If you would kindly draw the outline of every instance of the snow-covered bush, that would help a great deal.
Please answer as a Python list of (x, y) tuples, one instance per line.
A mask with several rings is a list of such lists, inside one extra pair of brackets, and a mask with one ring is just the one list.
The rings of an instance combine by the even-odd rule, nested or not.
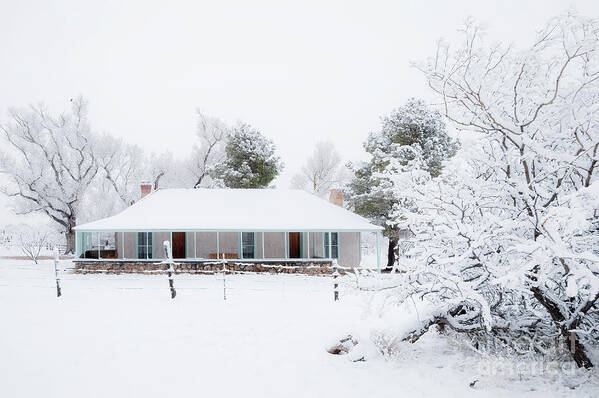
[(463, 132), (462, 148), (437, 179), (423, 182), (422, 178), (406, 169), (388, 172), (401, 188), (394, 194), (411, 202), (409, 209), (396, 207), (396, 223), (411, 228), (416, 244), (409, 257), (400, 259), (402, 288), (389, 293), (400, 303), (416, 298), (434, 306), (435, 310), (422, 320), (420, 330), (401, 338), (413, 341), (435, 323), (466, 334), (477, 343), (486, 338), (558, 338), (578, 366), (590, 367), (599, 336), (599, 252), (599, 182), (594, 172), (599, 154), (599, 22), (570, 13), (551, 20), (528, 50), (516, 52), (512, 46), (486, 45), (481, 30), (470, 20), (464, 30), (463, 46), (455, 49), (441, 42), (435, 56), (418, 67), (426, 74), (430, 87), (440, 95), (446, 115)]

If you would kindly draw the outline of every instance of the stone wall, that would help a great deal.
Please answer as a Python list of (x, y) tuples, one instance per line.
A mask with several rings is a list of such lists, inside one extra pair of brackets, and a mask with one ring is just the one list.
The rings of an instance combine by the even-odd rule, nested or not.
[[(333, 270), (330, 262), (264, 262), (258, 263), (229, 261), (227, 264), (227, 269), (229, 273), (240, 272), (271, 273), (302, 274), (315, 275), (325, 275), (332, 274)], [(125, 261), (112, 262), (108, 261), (97, 262), (93, 261), (75, 261), (75, 272), (84, 274), (89, 273), (112, 273), (116, 274), (125, 273), (144, 273), (161, 272), (167, 270), (167, 265), (158, 263), (147, 262)], [(215, 262), (192, 262), (186, 261), (175, 264), (175, 272), (180, 273), (191, 273), (212, 274), (216, 272), (222, 272), (222, 264)], [(344, 274), (347, 270), (339, 269), (339, 274)]]

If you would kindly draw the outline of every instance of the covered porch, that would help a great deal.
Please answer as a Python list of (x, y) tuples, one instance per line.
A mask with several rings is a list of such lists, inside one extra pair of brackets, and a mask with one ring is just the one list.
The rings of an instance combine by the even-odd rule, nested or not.
[[(172, 248), (173, 258), (181, 262), (214, 262), (217, 258), (252, 263), (295, 263), (309, 262), (330, 263), (335, 259), (342, 267), (357, 267), (362, 262), (363, 244), (365, 238), (376, 242), (376, 267), (381, 268), (380, 231), (376, 230), (312, 231), (301, 230), (297, 231), (269, 230), (246, 231), (236, 230), (124, 230), (112, 231), (76, 229), (76, 262), (155, 262), (165, 259), (163, 244), (167, 240)], [(368, 264), (372, 268), (375, 264)]]

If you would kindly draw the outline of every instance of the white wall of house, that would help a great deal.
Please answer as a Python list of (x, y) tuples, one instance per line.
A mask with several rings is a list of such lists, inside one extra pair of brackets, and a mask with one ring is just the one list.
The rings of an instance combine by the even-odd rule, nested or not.
[(281, 232), (264, 232), (265, 248), (265, 258), (285, 258), (285, 233)]
[[(318, 258), (322, 258), (324, 256), (323, 251), (323, 233), (317, 232), (313, 233), (310, 233), (310, 239), (309, 243), (310, 257)], [(304, 250), (306, 251), (308, 250), (308, 246), (304, 240)]]
[(196, 253), (197, 258), (210, 258), (211, 253), (216, 253), (217, 242), (216, 237), (216, 233), (210, 232), (196, 232)]
[(340, 256), (338, 261), (340, 265), (350, 267), (354, 267), (359, 265), (360, 261), (360, 232), (340, 232), (339, 235), (339, 254)]
[(124, 234), (125, 246), (124, 255), (125, 253), (125, 258), (135, 258), (137, 257), (136, 246), (136, 233), (132, 232), (127, 232), (125, 233)]
[(170, 241), (170, 232), (155, 232), (153, 238), (153, 249), (152, 247), (153, 258), (161, 259), (165, 258), (164, 253), (164, 241)]
[[(220, 253), (238, 253), (238, 232), (219, 232), (219, 243)], [(216, 251), (216, 248), (213, 249)]]
[(115, 233), (115, 237), (117, 253), (117, 258), (122, 259), (120, 258), (124, 258), (124, 254), (123, 251), (124, 247), (123, 242), (123, 238), (122, 240), (123, 234), (121, 233)]

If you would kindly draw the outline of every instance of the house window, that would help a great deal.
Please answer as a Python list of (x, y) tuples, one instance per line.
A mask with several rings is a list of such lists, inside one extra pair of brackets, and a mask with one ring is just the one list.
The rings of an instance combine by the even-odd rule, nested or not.
[[(324, 258), (332, 258), (339, 259), (339, 246), (338, 244), (339, 240), (337, 232), (327, 232), (323, 234), (324, 236)], [(329, 238), (332, 238), (330, 248), (332, 252), (332, 256), (329, 255)]]
[(256, 241), (254, 232), (241, 232), (242, 252), (242, 259), (249, 258), (255, 258), (255, 241)]
[(82, 232), (80, 237), (81, 241), (81, 247), (80, 249), (82, 258), (92, 258), (90, 255), (93, 248), (92, 247), (92, 233), (90, 232)]
[(153, 258), (153, 234), (150, 232), (137, 232), (137, 255), (138, 259), (149, 259)]

